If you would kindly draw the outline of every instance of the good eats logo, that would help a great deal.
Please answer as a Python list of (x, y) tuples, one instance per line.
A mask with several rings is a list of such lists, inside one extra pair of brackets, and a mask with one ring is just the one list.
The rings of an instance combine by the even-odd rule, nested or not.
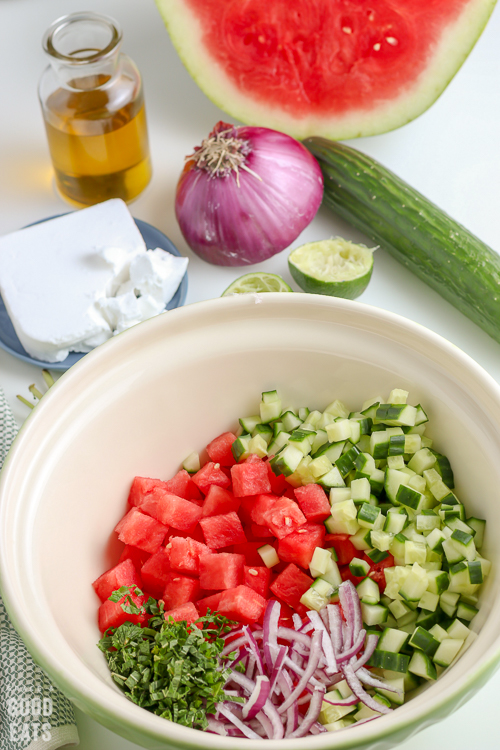
[(48, 721), (53, 712), (53, 703), (51, 697), (33, 697), (26, 695), (17, 699), (13, 697), (7, 700), (7, 711), (10, 718), (9, 731), (10, 740), (24, 745), (26, 742), (40, 740), (48, 742), (52, 739), (50, 720)]

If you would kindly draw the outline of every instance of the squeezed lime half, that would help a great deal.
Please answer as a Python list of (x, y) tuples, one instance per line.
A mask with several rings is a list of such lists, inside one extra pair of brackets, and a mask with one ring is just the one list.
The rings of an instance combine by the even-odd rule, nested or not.
[(292, 292), (291, 288), (279, 275), (263, 272), (252, 272), (244, 275), (238, 278), (230, 284), (221, 296), (227, 296), (233, 294), (260, 293), (277, 292)]
[(327, 295), (351, 299), (355, 299), (366, 289), (371, 277), (373, 266), (373, 250), (338, 237), (332, 239), (309, 243), (301, 246), (290, 253), (288, 260), (290, 272), (293, 278), (302, 290), (309, 293)]

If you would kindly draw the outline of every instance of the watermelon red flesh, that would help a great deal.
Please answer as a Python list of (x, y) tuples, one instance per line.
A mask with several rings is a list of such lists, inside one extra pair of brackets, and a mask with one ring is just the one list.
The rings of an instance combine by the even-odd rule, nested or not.
[(211, 485), (217, 485), (224, 488), (229, 487), (230, 481), (227, 475), (221, 468), (219, 464), (209, 461), (200, 470), (193, 475), (192, 480), (201, 491), (206, 495), (208, 492)]
[(281, 539), (294, 532), (301, 526), (306, 523), (306, 518), (295, 501), (287, 497), (282, 497), (267, 510), (263, 514), (263, 519), (265, 523), (277, 538)]
[(331, 507), (329, 501), (325, 492), (321, 486), (316, 484), (309, 484), (294, 489), (294, 494), (301, 510), (309, 522), (314, 523), (322, 522), (328, 518), (331, 512)]
[(241, 501), (237, 498), (229, 491), (217, 485), (211, 485), (209, 489), (202, 507), (202, 516), (211, 516), (223, 514), (233, 511), (238, 512)]
[(202, 508), (192, 502), (180, 497), (166, 492), (157, 487), (148, 497), (141, 506), (142, 511), (149, 514), (165, 525), (170, 526), (181, 531), (188, 531), (195, 527), (202, 515)]
[(93, 582), (94, 589), (102, 602), (108, 599), (111, 594), (122, 586), (141, 587), (142, 583), (141, 579), (132, 560), (127, 559), (106, 572)]
[(125, 545), (123, 549), (118, 562), (122, 562), (128, 559), (132, 560), (137, 570), (140, 570), (144, 564), (149, 558), (151, 556), (150, 553), (143, 551), (136, 547), (129, 545)]
[(300, 613), (300, 599), (313, 582), (313, 579), (305, 573), (296, 565), (291, 562), (276, 578), (270, 585), (270, 589), (277, 598), (282, 600)]
[(245, 585), (240, 585), (234, 588), (230, 589), (223, 592), (219, 602), (219, 611), (229, 619), (236, 620), (243, 623), (253, 623), (259, 620), (263, 613), (266, 606), (266, 600), (257, 592)]
[(160, 598), (170, 577), (170, 563), (168, 554), (164, 548), (160, 546), (160, 549), (145, 562), (141, 569), (141, 575), (145, 590), (156, 598)]
[(196, 600), (196, 607), (200, 615), (203, 616), (207, 614), (208, 608), (212, 613), (218, 610), (219, 603), (223, 592), (221, 591), (206, 597)]
[(280, 498), (272, 494), (259, 494), (254, 496), (248, 506), (248, 509), (251, 520), (256, 524), (260, 526), (266, 526), (265, 514)]
[(322, 135), (336, 139), (370, 135), (399, 127), (425, 111), (441, 93), (464, 61), (485, 26), (496, 0), (379, 0), (372, 4), (358, 0), (297, 0), (292, 4), (287, 0), (248, 0), (244, 3), (229, 3), (225, 0), (156, 0), (175, 46), (186, 67), (203, 91), (223, 109), (246, 123), (274, 128), (300, 138), (310, 135)]
[(179, 537), (171, 537), (168, 542), (167, 548), (169, 563), (172, 569), (192, 575), (199, 575), (199, 561), (201, 556), (211, 552), (209, 547), (191, 538)]
[(165, 610), (174, 609), (196, 599), (200, 589), (200, 583), (198, 579), (180, 575), (177, 572), (171, 571), (163, 592), (162, 598), (165, 603)]
[(307, 524), (283, 538), (279, 542), (277, 550), (280, 560), (288, 562), (294, 562), (307, 570), (316, 547), (323, 547), (325, 533), (325, 529), (323, 525), (315, 524)]
[(234, 511), (225, 515), (211, 516), (200, 519), (200, 525), (202, 528), (206, 543), (211, 549), (221, 549), (233, 544), (239, 544), (247, 541), (241, 522), (238, 516)]
[(233, 485), (233, 492), (236, 497), (244, 497), (253, 495), (270, 493), (271, 489), (267, 465), (260, 460), (235, 465), (231, 469), (231, 478)]
[(262, 566), (252, 566), (244, 565), (244, 584), (258, 593), (263, 597), (267, 598), (269, 594), (269, 585), (271, 576), (271, 572), (269, 568)]
[(206, 448), (210, 460), (225, 467), (230, 467), (236, 463), (231, 448), (233, 443), (236, 439), (236, 435), (230, 432), (225, 432), (210, 442)]
[[(98, 611), (98, 622), (99, 630), (103, 633), (110, 627), (118, 627), (122, 624), (127, 621), (139, 624), (144, 623), (147, 619), (146, 615), (136, 615), (125, 612), (120, 603), (125, 603), (125, 596), (118, 602), (113, 602), (108, 599), (101, 604)], [(134, 604), (140, 607), (147, 598), (144, 596), (137, 596), (133, 593), (129, 595)]]
[(219, 590), (233, 588), (241, 584), (243, 580), (245, 559), (244, 555), (229, 553), (220, 553), (205, 554), (200, 560), (200, 584), (203, 590)]
[[(191, 601), (177, 607), (164, 612), (165, 619), (169, 619), (169, 617), (176, 621), (185, 621), (190, 624), (199, 618), (199, 614), (195, 605)], [(201, 622), (199, 625), (202, 628)]]
[(137, 547), (142, 550), (152, 554), (158, 550), (162, 543), (168, 531), (168, 527), (133, 507), (122, 519), (115, 528), (120, 540), (127, 544)]

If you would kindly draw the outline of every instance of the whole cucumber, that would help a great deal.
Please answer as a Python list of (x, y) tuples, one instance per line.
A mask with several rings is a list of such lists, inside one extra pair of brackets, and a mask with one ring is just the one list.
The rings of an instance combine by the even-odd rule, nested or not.
[(484, 243), (392, 172), (370, 157), (342, 144), (318, 137), (312, 137), (302, 141), (318, 160), (324, 176), (324, 203), (345, 220), (387, 251), (500, 343), (500, 256)]

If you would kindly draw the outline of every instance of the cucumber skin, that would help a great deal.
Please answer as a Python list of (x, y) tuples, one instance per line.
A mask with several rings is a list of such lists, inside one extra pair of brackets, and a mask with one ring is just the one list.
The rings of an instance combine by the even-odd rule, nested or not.
[(401, 179), (370, 157), (342, 144), (318, 137), (312, 137), (302, 141), (318, 160), (324, 176), (324, 203), (338, 215), (383, 248), (497, 341), (500, 342), (500, 257), (488, 246)]

